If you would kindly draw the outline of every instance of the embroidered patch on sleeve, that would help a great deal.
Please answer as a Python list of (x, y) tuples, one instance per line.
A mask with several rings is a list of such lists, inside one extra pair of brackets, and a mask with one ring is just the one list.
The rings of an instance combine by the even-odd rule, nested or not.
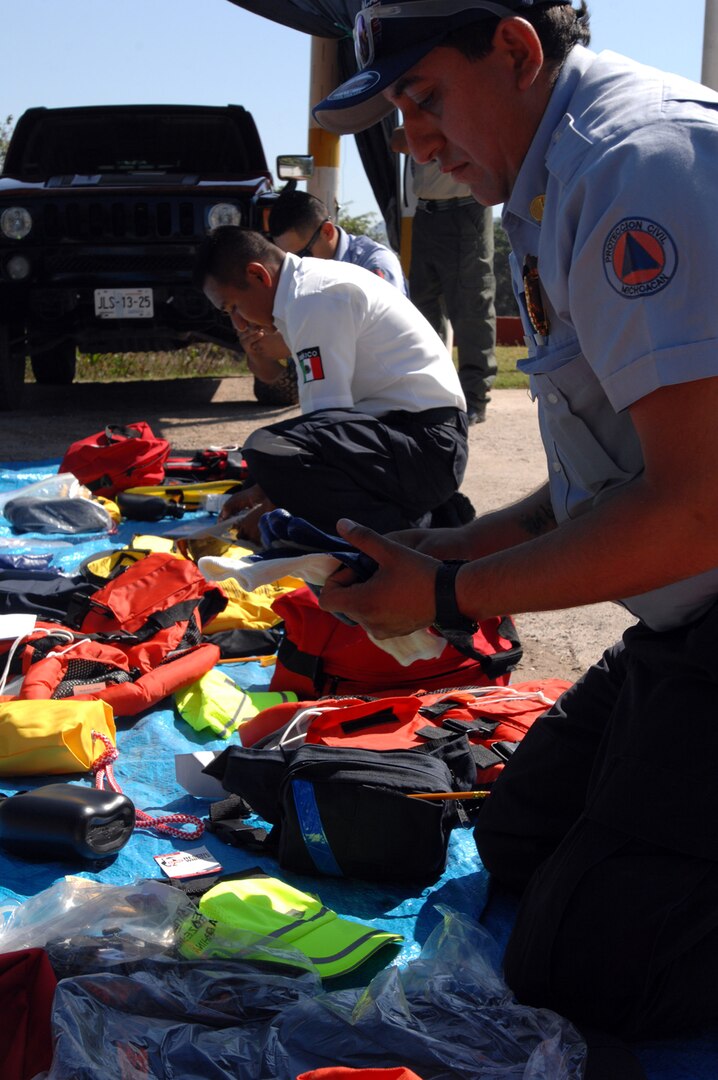
[(304, 384), (325, 378), (320, 351), (318, 347), (312, 347), (298, 351), (297, 355), (298, 361), (303, 377)]
[(659, 292), (669, 284), (675, 274), (678, 262), (678, 255), (672, 236), (660, 225), (648, 218), (625, 218), (613, 227), (604, 244), (603, 261), (607, 279), (612, 288), (625, 298), (640, 298)]

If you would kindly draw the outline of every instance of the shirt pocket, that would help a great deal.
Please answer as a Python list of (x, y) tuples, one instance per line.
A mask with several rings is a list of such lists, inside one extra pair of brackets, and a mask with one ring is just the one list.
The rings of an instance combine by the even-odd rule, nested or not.
[(558, 521), (578, 516), (608, 492), (634, 479), (643, 470), (643, 459), (639, 440), (628, 412), (616, 413), (592, 370), (574, 340), (557, 347), (539, 346), (530, 364), (532, 393), (538, 403), (540, 431), (547, 458), (552, 505)]

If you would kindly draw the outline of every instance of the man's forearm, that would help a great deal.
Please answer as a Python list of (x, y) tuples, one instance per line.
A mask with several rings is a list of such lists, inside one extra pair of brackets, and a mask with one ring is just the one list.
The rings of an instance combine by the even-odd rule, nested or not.
[(518, 502), (484, 515), (467, 526), (467, 557), (474, 559), (521, 544), (552, 531), (557, 525), (551, 504), (548, 483)]
[[(477, 618), (505, 611), (520, 612), (561, 609), (636, 595), (718, 566), (718, 521), (707, 529), (699, 513), (690, 511), (691, 499), (687, 497), (685, 508), (639, 479), (577, 519), (566, 521), (557, 528), (505, 550), (486, 554), (461, 570), (456, 582), (460, 610)], [(540, 523), (530, 519), (526, 524), (529, 529)]]
[(550, 502), (548, 484), (518, 502), (481, 516), (474, 521), (459, 528), (408, 530), (392, 534), (392, 539), (438, 559), (458, 559), (473, 560), (523, 543), (555, 528), (556, 523)]

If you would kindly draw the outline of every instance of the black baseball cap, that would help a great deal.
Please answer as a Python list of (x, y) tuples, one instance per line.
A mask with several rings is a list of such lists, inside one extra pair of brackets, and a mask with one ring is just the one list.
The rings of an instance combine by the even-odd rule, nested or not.
[(409, 0), (397, 3), (383, 3), (376, 0), (366, 0), (356, 17), (353, 32), (358, 72), (333, 91), (313, 108), (313, 115), (319, 125), (330, 131), (341, 134), (355, 133), (370, 127), (392, 111), (393, 107), (383, 96), (383, 92), (434, 48), (454, 29), (492, 16), (502, 18), (520, 14), (534, 7), (572, 2), (569, 0)]

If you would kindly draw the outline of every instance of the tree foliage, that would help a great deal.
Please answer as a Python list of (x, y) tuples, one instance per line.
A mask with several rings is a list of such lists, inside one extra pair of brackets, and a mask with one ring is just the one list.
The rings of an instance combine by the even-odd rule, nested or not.
[(346, 207), (341, 210), (337, 219), (337, 224), (342, 227), (345, 231), (354, 235), (365, 235), (378, 242), (386, 244), (387, 238), (384, 223), (379, 218), (377, 214), (369, 212), (364, 214), (352, 215), (348, 212), (351, 203), (347, 203)]
[(13, 117), (9, 114), (4, 121), (0, 121), (0, 171), (2, 170), (13, 126)]

